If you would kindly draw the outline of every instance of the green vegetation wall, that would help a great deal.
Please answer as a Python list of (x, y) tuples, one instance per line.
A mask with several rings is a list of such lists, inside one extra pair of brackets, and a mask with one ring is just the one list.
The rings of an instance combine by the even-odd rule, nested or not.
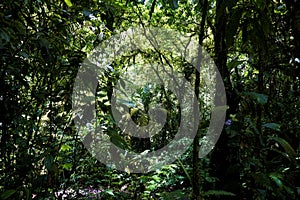
[[(0, 199), (60, 199), (67, 198), (142, 199), (287, 199), (299, 199), (300, 193), (299, 177), (300, 171), (299, 157), (300, 147), (300, 21), (300, 5), (298, 1), (278, 0), (235, 0), (231, 1), (219, 0), (98, 0), (61, 0), (2, 0), (0, 5)], [(228, 109), (221, 137), (212, 152), (203, 159), (199, 159), (197, 150), (201, 145), (201, 139), (208, 129), (210, 114), (209, 106), (201, 111), (202, 118), (196, 138), (188, 151), (173, 163), (149, 174), (134, 174), (114, 170), (96, 160), (85, 148), (75, 126), (72, 108), (72, 95), (74, 81), (81, 64), (92, 50), (114, 35), (126, 30), (132, 26), (159, 27), (171, 29), (198, 38), (200, 45), (210, 54), (222, 76), (226, 90)], [(168, 111), (168, 120), (162, 132), (156, 136), (146, 139), (127, 137), (118, 128), (112, 116), (110, 102), (113, 89), (120, 76), (139, 57), (135, 53), (113, 62), (97, 86), (97, 114), (107, 129), (107, 133), (113, 142), (120, 147), (139, 152), (161, 148), (172, 140), (178, 129), (180, 120), (178, 102), (175, 96), (163, 88), (146, 86), (137, 90), (132, 99), (139, 105), (125, 102), (131, 108), (129, 116), (138, 124), (148, 123), (147, 106), (154, 103), (163, 105)], [(179, 72), (191, 83), (199, 97), (206, 91), (201, 88), (201, 74), (182, 60), (170, 59), (171, 55), (157, 54), (150, 52), (140, 52), (143, 58), (158, 60), (163, 56), (168, 57)], [(200, 97), (199, 106), (203, 104)]]

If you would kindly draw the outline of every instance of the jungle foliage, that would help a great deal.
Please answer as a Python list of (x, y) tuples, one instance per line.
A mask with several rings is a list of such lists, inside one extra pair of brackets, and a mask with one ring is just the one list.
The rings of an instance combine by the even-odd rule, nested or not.
[[(82, 1), (76, 0), (2, 0), (0, 4), (0, 148), (0, 199), (118, 199), (256, 199), (260, 200), (291, 199), (299, 199), (300, 195), (300, 142), (300, 2), (285, 0), (89, 0)], [(199, 42), (214, 60), (223, 79), (226, 91), (228, 108), (221, 137), (212, 152), (203, 159), (198, 158), (201, 137), (206, 133), (210, 117), (210, 106), (200, 110), (202, 117), (196, 139), (187, 152), (171, 164), (146, 174), (135, 174), (128, 172), (121, 172), (108, 167), (98, 161), (87, 151), (75, 126), (72, 110), (72, 96), (74, 80), (82, 62), (93, 49), (111, 37), (131, 27), (140, 25), (146, 27), (164, 27), (199, 38)], [(129, 116), (139, 125), (147, 124), (149, 120), (147, 113), (150, 105), (161, 104), (167, 111), (167, 122), (160, 133), (150, 138), (142, 139), (124, 136), (112, 118), (110, 100), (113, 90), (119, 78), (140, 56), (150, 61), (165, 58), (191, 83), (200, 96), (206, 92), (201, 85), (201, 74), (182, 60), (150, 51), (134, 53), (116, 60), (108, 67), (97, 87), (97, 116), (103, 123), (112, 142), (122, 148), (143, 153), (163, 147), (173, 139), (179, 126), (180, 110), (176, 96), (169, 91), (151, 84), (137, 89), (130, 102), (123, 102), (130, 110)]]

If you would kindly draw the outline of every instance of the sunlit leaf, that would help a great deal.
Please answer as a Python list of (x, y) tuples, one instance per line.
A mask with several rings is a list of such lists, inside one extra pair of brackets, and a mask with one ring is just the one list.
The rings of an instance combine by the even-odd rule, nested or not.
[(73, 5), (71, 2), (71, 0), (64, 0), (68, 7), (72, 7)]
[(67, 145), (68, 144), (63, 144), (61, 147), (62, 152), (63, 151), (67, 151), (71, 150), (71, 146)]
[(105, 193), (110, 194), (108, 195), (114, 196), (113, 190), (109, 189), (110, 190), (106, 190)]
[(65, 163), (63, 166), (63, 168), (67, 170), (71, 170), (73, 165), (71, 164), (73, 163)]

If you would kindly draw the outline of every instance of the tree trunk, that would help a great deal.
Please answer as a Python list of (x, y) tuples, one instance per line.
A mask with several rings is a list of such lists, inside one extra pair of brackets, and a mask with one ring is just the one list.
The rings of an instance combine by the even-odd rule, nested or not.
[[(199, 130), (198, 130), (193, 142), (193, 180), (192, 185), (193, 191), (192, 198), (196, 200), (201, 200), (201, 194), (202, 186), (201, 188), (202, 181), (200, 173), (201, 167), (199, 157), (200, 146), (199, 142), (200, 136)], [(202, 17), (200, 26), (199, 41), (198, 57), (197, 66), (197, 70), (195, 70), (196, 75), (194, 93), (195, 91), (196, 98), (198, 99), (199, 98), (200, 76), (201, 53), (202, 49), (202, 45), (205, 33), (204, 31), (205, 27), (206, 20), (207, 14), (208, 0), (204, 0), (203, 4), (202, 5)], [(195, 106), (199, 106), (199, 103), (197, 99), (194, 105)], [(197, 124), (199, 123), (195, 122), (195, 127), (193, 128), (198, 129)], [(195, 116), (196, 120), (197, 116)]]
[[(239, 150), (228, 146), (229, 142), (229, 138), (227, 134), (223, 128), (222, 133), (212, 154), (211, 161), (211, 167), (213, 171), (212, 175), (216, 176), (219, 180), (217, 184), (216, 183), (217, 190), (224, 190), (236, 194), (236, 196), (228, 198), (222, 196), (222, 199), (239, 199), (240, 187), (240, 175), (238, 165), (238, 159), (239, 161), (238, 152)], [(228, 68), (227, 67), (227, 52), (228, 50), (226, 44), (226, 26), (228, 22), (228, 18), (226, 10), (227, 8), (223, 5), (227, 2), (224, 0), (217, 0), (216, 5), (215, 32), (214, 36), (215, 46), (215, 62), (224, 82), (229, 109), (226, 114), (226, 119), (228, 119), (231, 114), (236, 112), (238, 107), (237, 96), (233, 89)]]

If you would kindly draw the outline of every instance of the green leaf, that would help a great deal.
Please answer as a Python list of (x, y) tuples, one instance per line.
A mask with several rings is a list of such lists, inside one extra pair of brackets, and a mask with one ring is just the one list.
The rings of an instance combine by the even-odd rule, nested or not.
[(187, 177), (191, 184), (193, 183), (192, 180), (192, 179), (187, 170), (183, 163), (182, 163), (180, 159), (177, 159), (177, 160), (182, 168)]
[(269, 177), (281, 188), (282, 188), (283, 184), (281, 180), (280, 181), (281, 175), (276, 173), (271, 173), (270, 175), (269, 173)]
[(260, 8), (261, 9), (265, 7), (266, 3), (264, 0), (256, 0), (255, 2), (259, 9)]
[(24, 192), (26, 197), (26, 200), (32, 199), (31, 198), (30, 192), (28, 188), (24, 188)]
[(235, 68), (240, 65), (244, 63), (244, 61), (234, 60), (233, 60), (228, 63), (227, 64), (228, 69), (230, 69), (230, 70)]
[(7, 43), (10, 39), (9, 35), (5, 32), (3, 31), (5, 30), (1, 30), (0, 35), (0, 37), (6, 41)]
[(50, 42), (45, 38), (41, 37), (39, 40), (39, 44), (41, 48), (44, 48), (48, 49), (50, 45)]
[(110, 195), (113, 196), (114, 196), (113, 190), (111, 189), (107, 190), (104, 192)]
[(24, 58), (28, 58), (28, 54), (23, 51), (20, 51), (19, 54)]
[(153, 179), (157, 182), (158, 182), (162, 179), (157, 175), (153, 175), (152, 178)]
[(65, 163), (63, 166), (63, 168), (67, 170), (71, 170), (72, 168), (72, 163)]
[(260, 133), (255, 124), (250, 118), (246, 117), (245, 120), (248, 124), (249, 122), (250, 127), (253, 129), (255, 134), (260, 135)]
[(64, 0), (68, 7), (72, 7), (73, 5), (70, 0)]
[(280, 131), (280, 124), (274, 123), (266, 123), (261, 126), (266, 127), (276, 131)]
[(135, 107), (136, 106), (132, 101), (128, 101), (123, 99), (118, 99), (118, 103), (120, 103), (127, 106), (128, 107)]
[(292, 147), (287, 141), (282, 138), (278, 137), (274, 136), (276, 137), (270, 137), (269, 140), (273, 140), (277, 142), (282, 146), (285, 151), (289, 156), (291, 158), (297, 157), (295, 156), (297, 155), (295, 151)]
[(157, 188), (157, 185), (155, 184), (151, 184), (153, 185), (150, 185), (146, 188), (151, 191), (152, 191)]
[(113, 131), (112, 130), (109, 134), (110, 138), (111, 136), (111, 141), (117, 146), (123, 149), (126, 148), (124, 149), (128, 148), (128, 144), (127, 143), (118, 133), (119, 132)]
[(204, 194), (204, 196), (237, 196), (233, 193), (221, 190), (208, 190), (210, 191), (206, 191)]
[(72, 149), (71, 146), (67, 145), (68, 144), (63, 144), (61, 147), (61, 151), (68, 151)]
[(270, 150), (275, 152), (281, 155), (291, 161), (292, 161), (292, 160), (288, 154), (279, 150), (278, 150), (274, 148), (270, 148)]
[(5, 200), (12, 196), (16, 191), (17, 190), (10, 189), (12, 190), (7, 190), (2, 193), (1, 192), (0, 198), (1, 200)]
[(251, 97), (257, 101), (257, 103), (261, 104), (262, 105), (266, 104), (268, 100), (268, 96), (267, 95), (254, 92), (249, 92), (245, 93), (247, 94)]

